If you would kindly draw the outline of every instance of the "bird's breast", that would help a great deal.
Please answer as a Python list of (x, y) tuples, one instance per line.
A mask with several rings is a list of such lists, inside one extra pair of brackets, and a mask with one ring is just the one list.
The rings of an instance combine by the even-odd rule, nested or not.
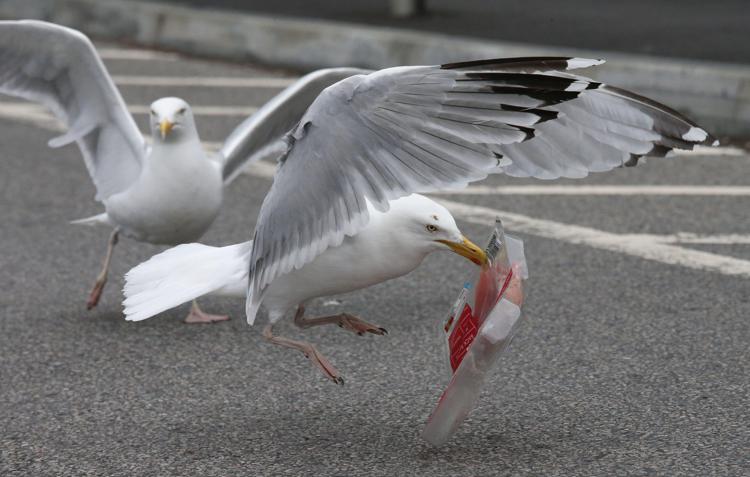
[(371, 286), (407, 274), (416, 268), (426, 256), (422, 253), (404, 254), (382, 243), (376, 243), (363, 237), (363, 232), (354, 237), (348, 237), (340, 246), (328, 249), (309, 263), (274, 280), (269, 287), (263, 300), (263, 305), (270, 309), (286, 309), (313, 298), (349, 292)]
[(109, 216), (127, 234), (141, 240), (153, 243), (176, 244), (197, 240), (206, 231), (218, 214), (222, 200), (223, 185), (219, 168), (203, 156), (198, 158), (176, 154), (169, 156), (152, 154), (140, 177), (132, 187), (122, 193), (110, 197), (105, 202)]

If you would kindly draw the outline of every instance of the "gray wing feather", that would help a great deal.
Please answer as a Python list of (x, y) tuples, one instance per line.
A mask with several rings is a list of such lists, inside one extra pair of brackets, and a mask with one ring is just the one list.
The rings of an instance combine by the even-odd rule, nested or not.
[(315, 71), (304, 76), (278, 94), (238, 126), (225, 141), (220, 151), (223, 163), (223, 175), (225, 183), (231, 182), (241, 171), (245, 165), (258, 159), (261, 151), (265, 146), (282, 137), (292, 129), (315, 99), (325, 88), (353, 75), (372, 72), (356, 68), (329, 68)]
[(594, 65), (601, 61), (566, 58), (523, 58), (515, 60), (494, 60), (430, 67), (400, 67), (348, 78), (320, 93), (288, 138), (289, 148), (277, 171), (274, 183), (262, 206), (255, 231), (255, 241), (251, 257), (247, 310), (251, 322), (262, 299), (263, 290), (274, 278), (311, 261), (328, 247), (339, 245), (345, 236), (356, 234), (368, 220), (366, 200), (380, 211), (388, 209), (388, 201), (411, 193), (460, 186), (498, 172), (547, 179), (584, 176), (593, 171), (604, 171), (630, 163), (642, 155), (662, 155), (673, 146), (690, 149), (696, 144), (709, 144), (714, 140), (695, 124), (668, 108), (632, 94), (568, 73), (563, 70)]
[(19, 97), (42, 104), (52, 111), (69, 128), (67, 133), (48, 142), (51, 147), (58, 147), (76, 141), (81, 151), (88, 170), (97, 189), (97, 198), (102, 199), (127, 188), (138, 176), (145, 151), (145, 142), (116, 87), (113, 83), (90, 41), (80, 32), (49, 23), (30, 21), (0, 21), (0, 93)]

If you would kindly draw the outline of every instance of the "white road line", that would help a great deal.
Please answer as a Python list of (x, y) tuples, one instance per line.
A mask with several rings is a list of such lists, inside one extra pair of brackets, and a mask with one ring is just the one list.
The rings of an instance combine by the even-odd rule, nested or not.
[(202, 141), (202, 143), (206, 149), (212, 152), (218, 152), (222, 145), (222, 142), (210, 141)]
[[(5, 116), (15, 120), (23, 121), (44, 129), (56, 132), (65, 132), (65, 127), (44, 109), (36, 105), (29, 103), (0, 103), (0, 117)], [(245, 172), (255, 176), (269, 179), (274, 177), (276, 166), (275, 160), (279, 157), (278, 151), (274, 151), (273, 148), (269, 147), (269, 156), (262, 158), (266, 160), (257, 161), (247, 166)], [(217, 153), (222, 144), (221, 142), (202, 141), (202, 143), (207, 152)], [(150, 141), (150, 135), (144, 134), (146, 141)], [(29, 109), (29, 105), (34, 106)]]
[(515, 186), (498, 186), (476, 185), (460, 189), (444, 191), (440, 191), (441, 195), (566, 195), (574, 196), (595, 195), (624, 196), (657, 195), (676, 196), (750, 196), (750, 186), (711, 186), (689, 185), (680, 186), (668, 185), (537, 185)]
[[(243, 173), (257, 177), (268, 179), (273, 179), (276, 169), (276, 160), (279, 156), (281, 152), (278, 148), (278, 143), (273, 143), (265, 148), (266, 155), (265, 156), (261, 154), (261, 159), (245, 166)], [(222, 142), (217, 142), (203, 141), (202, 143), (208, 152), (218, 152), (222, 145)]]
[(277, 164), (263, 160), (261, 161), (257, 161), (247, 165), (244, 172), (251, 175), (268, 179), (272, 179), (275, 175)]
[[(37, 120), (54, 120), (53, 116), (47, 109), (40, 105), (28, 102), (0, 102), (0, 116), (19, 119), (23, 119), (27, 118)], [(192, 106), (191, 108), (196, 116), (235, 116), (246, 117), (256, 112), (258, 108), (253, 106)], [(131, 114), (149, 114), (150, 110), (150, 105), (137, 104), (127, 106)]]
[(643, 239), (660, 243), (685, 244), (725, 245), (750, 245), (750, 234), (720, 234), (708, 235), (683, 232), (669, 235), (643, 234), (627, 234), (626, 236), (637, 241)]
[(54, 131), (62, 131), (65, 129), (60, 122), (55, 119), (53, 115), (44, 108), (34, 103), (8, 102), (2, 102), (0, 105), (0, 117), (6, 118), (12, 120), (28, 123), (41, 128)]
[(638, 239), (631, 235), (620, 235), (591, 228), (534, 218), (510, 212), (439, 199), (437, 199), (461, 220), (484, 225), (498, 217), (502, 219), (504, 224), (509, 230), (580, 245), (586, 245), (594, 248), (621, 253), (662, 263), (728, 275), (746, 277), (750, 278), (750, 261), (656, 242), (648, 238)]
[(740, 148), (728, 146), (717, 147), (703, 146), (696, 146), (692, 151), (686, 150), (674, 150), (674, 155), (679, 156), (744, 156), (748, 154), (748, 151)]
[[(251, 106), (246, 107), (240, 106), (190, 106), (195, 116), (239, 116), (243, 117), (248, 116), (256, 112), (259, 108)], [(129, 105), (128, 110), (133, 114), (149, 114), (150, 110), (150, 106), (146, 105)]]
[(109, 60), (138, 60), (151, 61), (155, 60), (162, 61), (177, 61), (180, 57), (178, 54), (167, 52), (137, 49), (107, 48), (106, 47), (97, 49), (98, 54), (102, 59)]
[(195, 76), (191, 77), (179, 76), (140, 76), (118, 75), (113, 77), (114, 82), (118, 85), (123, 86), (178, 86), (201, 87), (223, 87), (246, 88), (284, 88), (295, 82), (298, 78), (260, 77), (227, 77)]

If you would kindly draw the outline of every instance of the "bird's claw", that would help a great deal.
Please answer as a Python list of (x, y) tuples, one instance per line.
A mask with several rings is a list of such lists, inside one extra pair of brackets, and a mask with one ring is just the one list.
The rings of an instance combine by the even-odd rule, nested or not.
[(307, 358), (317, 367), (335, 384), (340, 385), (344, 385), (344, 379), (339, 374), (335, 367), (312, 345), (307, 345), (309, 346), (308, 350), (302, 350), (303, 354)]
[(369, 333), (382, 336), (388, 334), (386, 329), (369, 323), (353, 315), (343, 314), (338, 323), (339, 327), (346, 329), (355, 333), (359, 336), (364, 336), (365, 333)]

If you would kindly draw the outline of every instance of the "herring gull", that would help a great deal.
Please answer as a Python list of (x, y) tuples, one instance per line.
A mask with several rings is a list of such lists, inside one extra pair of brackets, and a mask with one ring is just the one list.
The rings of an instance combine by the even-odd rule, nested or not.
[[(73, 223), (112, 227), (103, 264), (87, 300), (87, 309), (97, 306), (105, 285), (113, 249), (120, 235), (144, 242), (173, 245), (198, 240), (210, 226), (220, 211), (224, 186), (236, 176), (258, 151), (257, 144), (265, 144), (287, 132), (323, 88), (361, 70), (352, 68), (322, 70), (303, 77), (275, 98), (273, 102), (237, 127), (224, 143), (219, 154), (212, 157), (203, 150), (190, 106), (182, 99), (171, 97), (158, 99), (151, 106), (149, 122), (153, 144), (148, 145), (129, 112), (122, 97), (89, 39), (78, 31), (47, 22), (26, 20), (0, 22), (0, 93), (23, 98), (47, 106), (67, 127), (66, 133), (49, 141), (49, 147), (58, 147), (75, 142), (79, 147), (87, 169), (96, 188), (96, 199), (104, 204), (105, 212)], [(206, 314), (194, 303), (186, 322), (218, 321), (227, 317)], [(267, 121), (268, 107), (274, 111), (273, 121)], [(265, 118), (260, 128), (253, 126)]]
[[(304, 304), (310, 299), (360, 288), (398, 276), (415, 268), (429, 250), (451, 249), (480, 262), (479, 248), (462, 238), (450, 214), (435, 203), (414, 193), (460, 187), (494, 173), (542, 179), (577, 178), (618, 167), (636, 165), (642, 156), (664, 157), (674, 148), (691, 150), (696, 145), (713, 145), (716, 141), (704, 130), (674, 110), (642, 96), (568, 72), (598, 65), (603, 61), (555, 56), (482, 60), (433, 66), (404, 66), (351, 76), (323, 90), (286, 136), (287, 150), (279, 161), (271, 189), (263, 201), (252, 241), (224, 248), (184, 245), (152, 258), (127, 274), (125, 313), (129, 319), (142, 319), (202, 294), (215, 293), (246, 296), (246, 319), (252, 325), (262, 304), (269, 312), (269, 323), (262, 333), (272, 343), (300, 350), (334, 382), (342, 382), (337, 371), (311, 344), (275, 335), (272, 326), (296, 307), (294, 322), (302, 327), (333, 323), (356, 332), (378, 332), (380, 328), (348, 314), (319, 318), (304, 318)], [(211, 267), (213, 272), (195, 276), (171, 273), (188, 263)]]

